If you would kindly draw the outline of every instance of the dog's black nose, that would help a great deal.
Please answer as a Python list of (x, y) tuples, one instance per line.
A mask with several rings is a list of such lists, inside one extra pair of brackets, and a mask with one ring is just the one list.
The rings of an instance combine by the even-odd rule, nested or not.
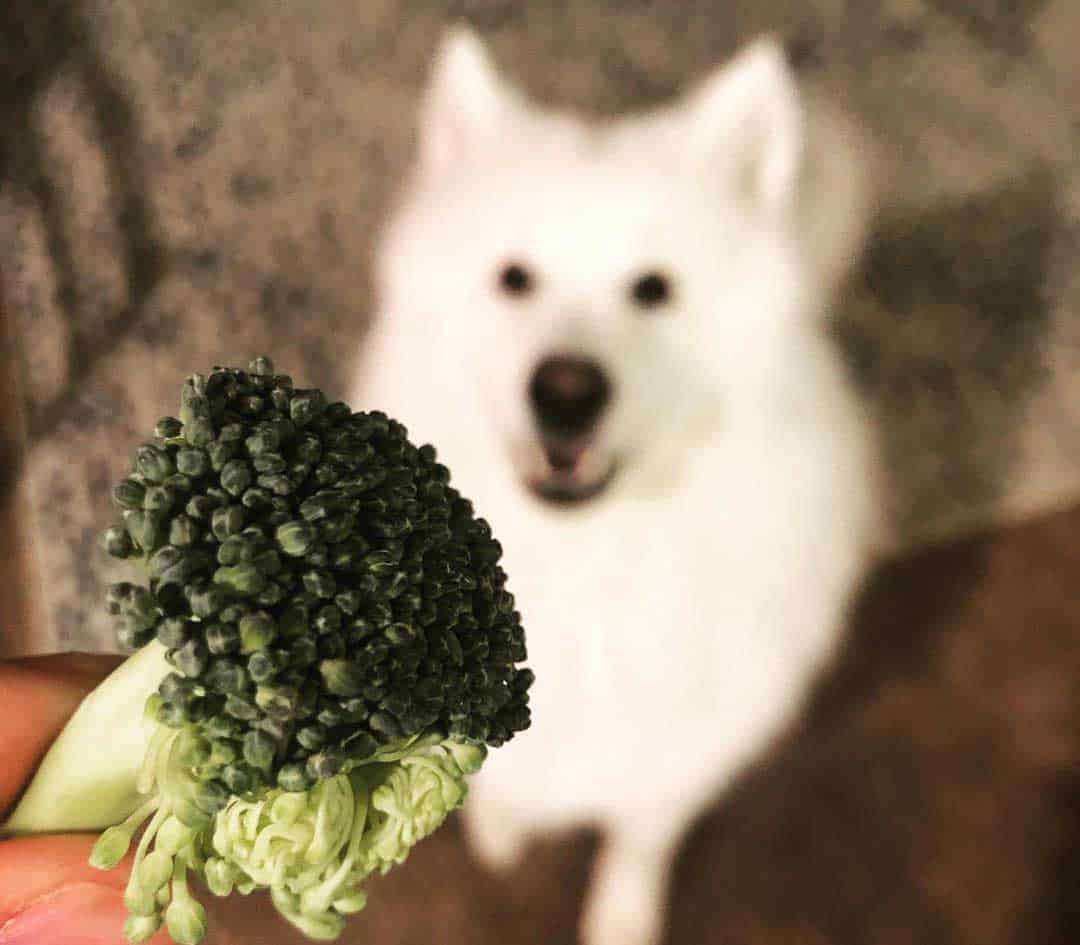
[(541, 361), (533, 373), (529, 387), (529, 398), (537, 420), (543, 432), (568, 437), (579, 436), (588, 432), (594, 426), (610, 400), (612, 385), (603, 369), (595, 360), (570, 356), (554, 356)]

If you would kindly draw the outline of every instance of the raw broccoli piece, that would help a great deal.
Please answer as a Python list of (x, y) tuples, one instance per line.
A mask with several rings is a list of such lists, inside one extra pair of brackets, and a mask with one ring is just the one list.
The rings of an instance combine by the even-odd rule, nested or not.
[(488, 746), (498, 746), (529, 725), (525, 638), (491, 529), (455, 489), (432, 447), (411, 444), (402, 425), (379, 412), (357, 413), (313, 389), (299, 390), (264, 357), (243, 370), (220, 368), (185, 381), (178, 417), (159, 420), (153, 441), (136, 450), (133, 473), (113, 490), (123, 520), (103, 536), (108, 553), (140, 564), (144, 581), (110, 586), (106, 608), (118, 618), (117, 641), (134, 655), (88, 697), (53, 746), (3, 832), (19, 833), (108, 827), (92, 849), (91, 864), (106, 870), (118, 864), (143, 825), (125, 898), (131, 916), (123, 931), (130, 942), (145, 941), (164, 923), (178, 944), (197, 943), (206, 932), (205, 912), (187, 888), (188, 873), (197, 874), (216, 896), (267, 888), (278, 910), (311, 938), (332, 940), (366, 900), (361, 881), (402, 861), (415, 843), (436, 829), (465, 796), (465, 777), (480, 768)]

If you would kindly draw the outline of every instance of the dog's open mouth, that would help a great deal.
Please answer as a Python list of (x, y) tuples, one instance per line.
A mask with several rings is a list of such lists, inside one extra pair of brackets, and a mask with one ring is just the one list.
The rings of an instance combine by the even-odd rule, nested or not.
[(599, 496), (608, 486), (616, 475), (618, 463), (611, 453), (586, 440), (554, 440), (546, 438), (535, 448), (525, 478), (526, 484), (532, 493), (546, 502), (563, 505), (579, 504)]

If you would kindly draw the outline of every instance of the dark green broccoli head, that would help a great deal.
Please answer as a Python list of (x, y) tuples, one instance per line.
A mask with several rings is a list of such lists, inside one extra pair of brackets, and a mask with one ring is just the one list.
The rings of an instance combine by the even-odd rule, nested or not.
[(108, 611), (120, 616), (117, 639), (128, 650), (158, 638), (175, 670), (160, 686), (159, 720), (175, 728), (192, 724), (206, 737), (207, 767), (223, 795), (246, 795), (274, 783), (287, 790), (300, 791), (393, 743), (422, 732), (440, 732), (461, 742), (498, 746), (529, 725), (528, 691), (533, 673), (517, 665), (526, 659), (524, 632), (500, 563), (501, 549), (487, 524), (453, 487), (433, 448), (409, 443), (404, 426), (379, 412), (355, 413), (344, 403), (329, 403), (320, 390), (299, 390), (262, 357), (246, 370), (216, 368), (207, 376), (195, 374), (182, 387), (180, 417), (160, 420), (154, 441), (137, 449), (133, 474), (114, 489), (124, 523), (107, 531), (104, 546), (115, 557), (139, 559), (146, 567), (147, 585), (117, 584), (108, 589)]

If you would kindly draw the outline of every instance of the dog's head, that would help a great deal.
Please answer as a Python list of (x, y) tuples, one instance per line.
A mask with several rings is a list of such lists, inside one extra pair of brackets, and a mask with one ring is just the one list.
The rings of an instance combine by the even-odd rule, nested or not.
[(534, 104), (502, 79), (476, 36), (458, 28), (443, 41), (421, 118), (419, 163), (406, 200), (387, 233), (380, 272), (382, 300), (393, 316), (424, 319), (442, 358), (482, 388), (488, 422), (531, 492), (549, 502), (576, 503), (591, 499), (666, 443), (685, 442), (710, 424), (740, 422), (763, 397), (773, 396), (812, 324), (816, 287), (800, 236), (797, 194), (803, 155), (803, 108), (778, 43), (761, 39), (667, 107), (614, 121), (592, 122)]

